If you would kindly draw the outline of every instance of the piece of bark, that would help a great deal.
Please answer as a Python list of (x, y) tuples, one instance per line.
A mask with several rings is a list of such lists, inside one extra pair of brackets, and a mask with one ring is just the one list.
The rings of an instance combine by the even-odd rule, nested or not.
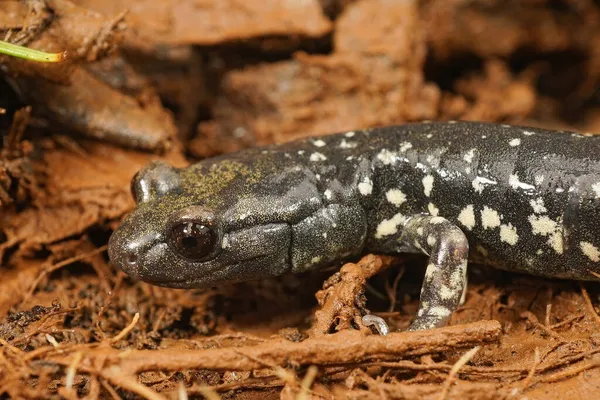
[[(143, 95), (135, 97), (114, 89), (120, 82), (111, 81), (103, 82), (92, 75), (85, 67), (89, 63), (104, 59), (108, 54), (114, 51), (122, 40), (123, 14), (107, 17), (64, 0), (47, 0), (39, 13), (52, 13), (46, 25), (28, 34), (30, 27), (23, 23), (20, 33), (28, 33), (21, 43), (29, 47), (51, 52), (68, 51), (67, 60), (60, 63), (34, 63), (30, 61), (1, 55), (0, 60), (5, 66), (8, 75), (12, 77), (24, 101), (32, 105), (34, 114), (62, 124), (68, 128), (96, 138), (103, 139), (126, 146), (150, 150), (165, 150), (176, 133), (176, 128), (170, 113), (163, 108), (158, 97), (146, 80)], [(117, 59), (110, 73), (103, 75), (96, 70), (96, 77), (118, 76), (120, 72), (130, 82), (136, 80), (131, 78), (132, 73), (125, 62)], [(0, 15), (8, 13), (0, 11)]]
[[(222, 44), (226, 42), (237, 42), (260, 37), (275, 36), (289, 37), (300, 36), (312, 38), (322, 37), (331, 31), (332, 25), (322, 12), (318, 0), (299, 1), (295, 0), (246, 0), (242, 1), (232, 0), (172, 0), (164, 1), (142, 0), (136, 2), (135, 6), (129, 8), (128, 20), (140, 37), (129, 37), (129, 46), (144, 45), (138, 41), (145, 39), (153, 43), (176, 45), (190, 44), (208, 46)], [(108, 15), (120, 12), (124, 6), (122, 2), (101, 0), (81, 0), (79, 3)]]
[(36, 78), (19, 80), (19, 84), (31, 102), (36, 104), (36, 110), (43, 115), (68, 127), (92, 137), (135, 148), (161, 151), (170, 148), (177, 131), (170, 113), (163, 108), (158, 98), (154, 96), (146, 98), (146, 104), (141, 104), (137, 99), (112, 88), (94, 77), (83, 68), (77, 68), (72, 71), (69, 84), (65, 85)]
[(333, 53), (327, 56), (298, 53), (293, 60), (253, 66), (229, 72), (223, 80), (218, 98), (213, 110), (214, 120), (199, 124), (198, 137), (189, 146), (193, 154), (204, 155), (206, 148), (229, 151), (229, 142), (238, 140), (242, 145), (257, 143), (262, 144), (285, 141), (307, 136), (398, 123), (409, 120), (430, 119), (436, 116), (440, 95), (439, 88), (424, 82), (423, 68), (426, 52), (424, 35), (419, 19), (417, 1), (367, 0), (350, 4), (336, 22)]

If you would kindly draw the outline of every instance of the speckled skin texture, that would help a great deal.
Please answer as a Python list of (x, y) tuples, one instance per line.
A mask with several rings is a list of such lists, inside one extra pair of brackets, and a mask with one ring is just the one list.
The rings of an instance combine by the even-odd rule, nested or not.
[[(315, 269), (366, 252), (391, 254), (414, 252), (430, 255), (418, 316), (410, 329), (424, 329), (443, 325), (459, 303), (466, 286), (466, 258), (500, 268), (550, 277), (597, 281), (596, 273), (600, 274), (600, 214), (600, 137), (514, 126), (466, 122), (412, 124), (343, 133), (241, 152), (203, 161), (181, 170), (159, 163), (151, 164), (137, 174), (132, 185), (139, 205), (110, 238), (109, 249), (110, 259), (133, 277), (162, 286), (185, 288), (211, 286)], [(216, 231), (216, 245), (207, 257), (198, 262), (181, 256), (168, 244), (169, 228), (183, 219), (201, 221)]]

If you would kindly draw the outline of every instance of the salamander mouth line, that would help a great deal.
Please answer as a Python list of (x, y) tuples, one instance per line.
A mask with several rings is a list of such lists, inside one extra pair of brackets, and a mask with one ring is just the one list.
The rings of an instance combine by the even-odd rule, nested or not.
[[(191, 279), (177, 279), (173, 280), (155, 279), (143, 279), (144, 282), (152, 284), (159, 286), (163, 286), (168, 287), (173, 284), (186, 287), (190, 285), (193, 285), (204, 280), (218, 269), (222, 268), (222, 266), (218, 266), (203, 274), (202, 276)], [(234, 264), (228, 264), (227, 267), (230, 268), (239, 268), (242, 264), (267, 258), (270, 255), (266, 254), (262, 254), (239, 261)]]

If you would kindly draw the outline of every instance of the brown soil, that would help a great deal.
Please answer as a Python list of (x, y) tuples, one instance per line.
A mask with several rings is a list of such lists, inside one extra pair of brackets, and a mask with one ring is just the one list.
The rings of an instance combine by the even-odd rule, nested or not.
[[(387, 399), (590, 399), (600, 395), (600, 318), (596, 312), (597, 285), (539, 279), (472, 266), (467, 302), (455, 313), (448, 328), (416, 333), (404, 332), (415, 314), (424, 265), (422, 259), (367, 256), (356, 263), (317, 272), (206, 290), (169, 290), (131, 281), (107, 262), (106, 245), (109, 235), (134, 204), (129, 193), (130, 179), (143, 164), (158, 157), (181, 167), (194, 160), (247, 147), (316, 134), (427, 119), (471, 119), (600, 132), (600, 5), (594, 0), (420, 0), (262, 0), (258, 1), (180, 0), (122, 2), (114, 0), (0, 1), (0, 38), (46, 51), (68, 51), (68, 60), (56, 66), (0, 56), (0, 133), (4, 138), (0, 154), (0, 398), (163, 398), (318, 399), (322, 398)], [(368, 310), (385, 318), (395, 332), (383, 338), (360, 324), (361, 315)]]

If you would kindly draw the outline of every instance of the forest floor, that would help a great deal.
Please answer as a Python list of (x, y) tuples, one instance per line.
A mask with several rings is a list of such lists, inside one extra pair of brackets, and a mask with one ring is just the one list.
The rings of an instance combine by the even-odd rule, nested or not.
[[(134, 206), (130, 193), (130, 178), (148, 161), (159, 158), (180, 167), (199, 159), (264, 144), (313, 135), (421, 120), (477, 120), (600, 133), (600, 3), (592, 0), (419, 0), (178, 0), (125, 2), (113, 0), (33, 0), (0, 2), (0, 38), (47, 51), (67, 51), (66, 62), (46, 65), (0, 55), (0, 263), (0, 398), (113, 398), (360, 399), (590, 399), (600, 394), (600, 328), (598, 284), (548, 280), (471, 266), (466, 300), (446, 328), (423, 332), (404, 332), (415, 315), (425, 266), (423, 258), (392, 258), (370, 255), (340, 268), (204, 290), (169, 290), (131, 280), (109, 263), (105, 248), (111, 232)], [(363, 306), (386, 319), (394, 332), (383, 338), (356, 323)]]

